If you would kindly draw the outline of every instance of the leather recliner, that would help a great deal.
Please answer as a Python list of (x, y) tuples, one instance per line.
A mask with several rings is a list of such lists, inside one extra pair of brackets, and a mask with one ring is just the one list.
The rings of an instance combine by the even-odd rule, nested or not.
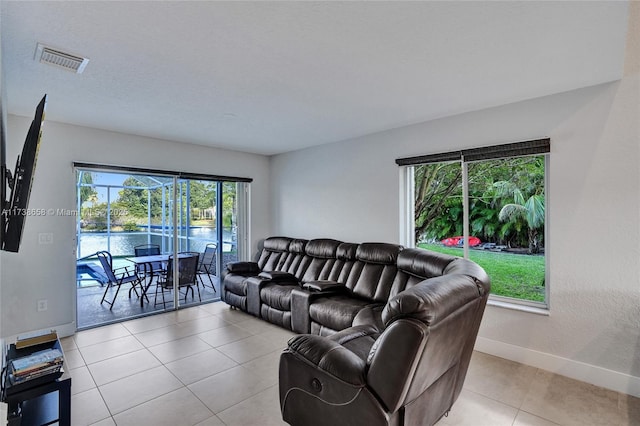
[(471, 262), (452, 262), (444, 266), (447, 274), (410, 283), (410, 287), (392, 296), (382, 309), (378, 325), (373, 322), (352, 326), (327, 337), (307, 334), (296, 336), (290, 340), (280, 359), (279, 379), (281, 408), (284, 420), (294, 426), (334, 425), (341, 424), (370, 426), (383, 425), (432, 425), (448, 412), (461, 391), (490, 289), (490, 281), (483, 269)]

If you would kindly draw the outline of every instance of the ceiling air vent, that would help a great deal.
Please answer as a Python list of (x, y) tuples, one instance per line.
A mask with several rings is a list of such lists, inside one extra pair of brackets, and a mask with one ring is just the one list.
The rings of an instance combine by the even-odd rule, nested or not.
[(50, 47), (38, 43), (36, 51), (35, 60), (39, 61), (39, 62), (57, 66), (76, 73), (82, 73), (89, 61), (89, 59), (69, 53)]

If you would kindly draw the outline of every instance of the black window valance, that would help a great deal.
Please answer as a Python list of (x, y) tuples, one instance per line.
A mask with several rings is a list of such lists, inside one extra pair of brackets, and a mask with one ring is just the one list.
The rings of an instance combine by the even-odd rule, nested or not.
[(512, 157), (528, 155), (544, 154), (550, 152), (550, 139), (547, 138), (533, 140), (485, 147), (454, 151), (444, 153), (432, 154), (396, 159), (396, 164), (403, 166), (453, 161), (464, 161), (468, 162), (473, 161)]
[(248, 183), (254, 180), (251, 178), (226, 176), (195, 173), (164, 170), (141, 168), (126, 166), (122, 166), (95, 164), (90, 163), (74, 162), (74, 167), (88, 169), (134, 174), (145, 174), (169, 176), (185, 179), (219, 181), (236, 182), (244, 182)]

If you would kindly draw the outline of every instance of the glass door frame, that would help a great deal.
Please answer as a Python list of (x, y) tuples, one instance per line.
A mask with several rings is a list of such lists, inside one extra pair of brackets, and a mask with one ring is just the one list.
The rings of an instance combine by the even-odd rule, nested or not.
[[(77, 240), (76, 251), (76, 256), (81, 243), (80, 236), (80, 226), (82, 202), (79, 196), (80, 184), (78, 180), (78, 172), (82, 171), (100, 173), (125, 174), (144, 176), (171, 178), (163, 187), (163, 191), (169, 192), (174, 203), (170, 208), (172, 230), (171, 235), (171, 252), (175, 257), (180, 251), (180, 247), (178, 203), (174, 202), (180, 197), (179, 181), (200, 180), (216, 183), (216, 228), (215, 233), (218, 243), (216, 249), (216, 274), (218, 278), (218, 285), (221, 278), (221, 272), (224, 265), (223, 253), (224, 249), (223, 202), (223, 189), (226, 182), (236, 183), (236, 200), (234, 207), (237, 219), (236, 230), (236, 241), (232, 243), (232, 250), (235, 245), (238, 258), (244, 258), (247, 251), (247, 239), (251, 233), (248, 227), (250, 223), (249, 214), (249, 196), (251, 179), (209, 175), (199, 175), (129, 167), (82, 163), (73, 163), (77, 188), (78, 223), (76, 233)], [(173, 296), (174, 306), (155, 313), (180, 309), (179, 278), (179, 268), (173, 268)], [(125, 318), (131, 319), (154, 314), (149, 312)], [(109, 320), (102, 324), (106, 324), (125, 319), (119, 318), (115, 320)], [(163, 196), (163, 217), (164, 219), (165, 201)], [(172, 184), (172, 190), (165, 187)], [(76, 301), (78, 300), (77, 289), (76, 285)], [(76, 317), (78, 314), (78, 310), (76, 305)]]

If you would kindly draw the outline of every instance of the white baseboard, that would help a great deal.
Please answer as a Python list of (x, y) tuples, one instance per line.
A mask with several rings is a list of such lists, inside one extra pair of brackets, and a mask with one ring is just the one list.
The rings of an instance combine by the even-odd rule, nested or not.
[(557, 374), (637, 397), (640, 397), (640, 377), (633, 376), (615, 371), (546, 353), (485, 338), (478, 336), (474, 349), (478, 351), (549, 371)]

